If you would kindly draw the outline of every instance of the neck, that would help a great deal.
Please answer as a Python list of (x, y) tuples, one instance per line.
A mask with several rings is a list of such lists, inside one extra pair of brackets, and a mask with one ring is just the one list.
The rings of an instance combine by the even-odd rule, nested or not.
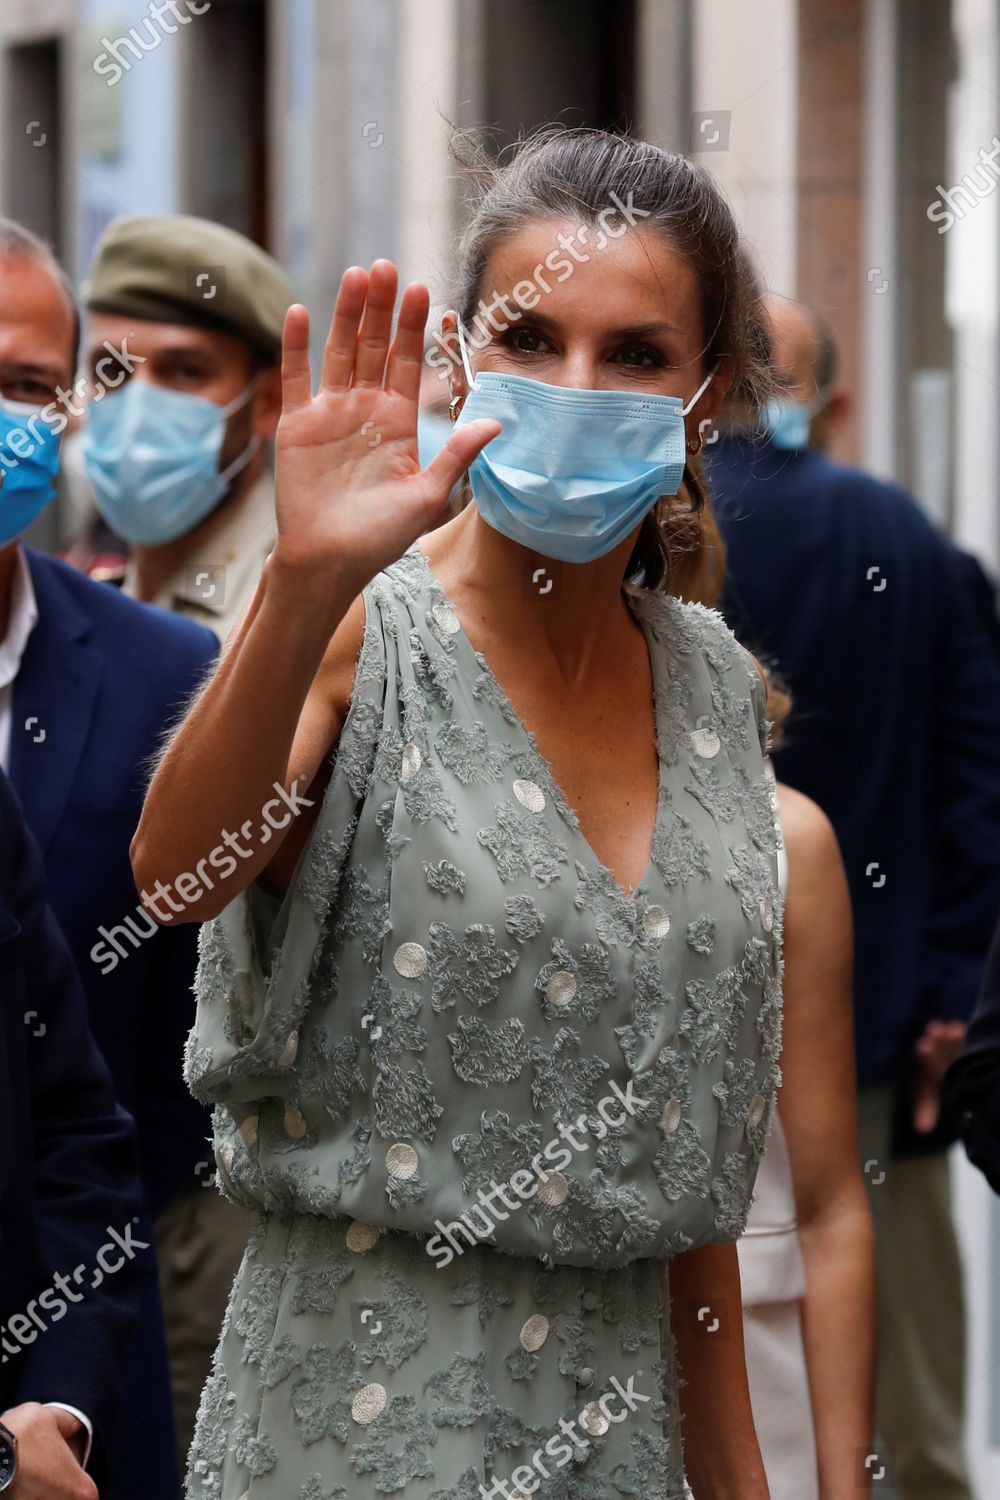
[(167, 584), (188, 562), (204, 560), (204, 547), (244, 501), (261, 473), (261, 464), (252, 462), (235, 480), (228, 494), (204, 521), (190, 531), (170, 542), (156, 545), (130, 544), (130, 555), (135, 571), (137, 597), (144, 602), (152, 602)]
[(630, 536), (605, 556), (587, 564), (566, 563), (546, 557), (508, 539), (484, 521), (472, 503), (453, 520), (421, 539), (420, 544), (447, 594), (457, 603), (461, 597), (463, 613), (474, 635), (478, 625), (486, 636), (499, 627), (506, 636), (520, 636), (534, 645), (568, 681), (583, 685), (597, 662), (605, 661), (620, 645), (623, 630), (639, 629), (621, 593), (622, 578), (636, 537)]
[(0, 548), (0, 640), (4, 639), (8, 633), (11, 602), (15, 572), (18, 565), (19, 543), (15, 541)]

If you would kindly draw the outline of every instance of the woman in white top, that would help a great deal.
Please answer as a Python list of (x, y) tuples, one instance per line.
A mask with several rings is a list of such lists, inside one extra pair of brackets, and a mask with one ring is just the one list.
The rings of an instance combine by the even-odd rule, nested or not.
[(851, 984), (852, 939), (849, 897), (838, 846), (829, 820), (813, 801), (791, 788), (779, 785), (777, 807), (784, 843), (778, 866), (786, 896), (785, 936), (783, 1081), (746, 1234), (739, 1244), (746, 1354), (752, 1407), (772, 1500), (858, 1500), (871, 1441), (875, 1326), (875, 1267), (872, 1223), (858, 1163)]

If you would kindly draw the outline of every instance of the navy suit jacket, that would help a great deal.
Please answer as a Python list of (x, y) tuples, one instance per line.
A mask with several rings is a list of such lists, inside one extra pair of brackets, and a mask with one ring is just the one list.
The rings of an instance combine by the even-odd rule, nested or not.
[[(90, 1034), (84, 997), (68, 948), (44, 899), (42, 864), (8, 783), (0, 772), (0, 1310), (4, 1355), (0, 1368), (0, 1411), (27, 1401), (63, 1401), (85, 1412), (94, 1424), (95, 1440), (90, 1471), (101, 1486), (120, 1384), (119, 1364), (135, 1323), (141, 1249), (133, 1236), (140, 1200), (133, 1122), (115, 1101), (110, 1076)], [(115, 1245), (116, 1231), (133, 1252), (130, 1256)], [(57, 1272), (66, 1278), (68, 1290), (53, 1280)]]
[(197, 927), (162, 928), (136, 946), (127, 932), (117, 940), (123, 953), (110, 973), (90, 956), (93, 948), (140, 906), (129, 862), (129, 846), (140, 816), (150, 759), (218, 651), (214, 634), (176, 615), (141, 604), (47, 556), (26, 549), (39, 615), (14, 683), (10, 777), (45, 861), (49, 901), (68, 941), (84, 984), (94, 1035), (112, 1073), (118, 1099), (135, 1116), (146, 1199), (152, 1214), (158, 1214), (180, 1187), (196, 1183), (198, 1163), (208, 1158), (209, 1114), (191, 1096), (182, 1079), (183, 1046), (194, 1019), (192, 985), (196, 961)]
[(839, 839), (851, 891), (856, 940), (855, 990), (858, 1073), (862, 1087), (899, 1081), (906, 1072), (914, 1039), (929, 1019), (969, 1019), (1000, 904), (1000, 655), (992, 593), (977, 563), (946, 539), (904, 491), (810, 451), (791, 453), (736, 437), (721, 443), (708, 462), (708, 479), (729, 559), (722, 611), (741, 640), (780, 675), (792, 692), (795, 706), (774, 764), (779, 778), (813, 798), (829, 816)]

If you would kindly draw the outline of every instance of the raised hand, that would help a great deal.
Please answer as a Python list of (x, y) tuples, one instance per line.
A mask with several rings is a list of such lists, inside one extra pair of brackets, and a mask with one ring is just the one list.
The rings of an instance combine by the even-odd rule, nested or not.
[(407, 287), (401, 301), (395, 337), (389, 346), (398, 275), (391, 261), (378, 260), (369, 271), (353, 266), (343, 275), (324, 352), (319, 390), (313, 395), (308, 352), (309, 319), (305, 307), (293, 304), (285, 318), (282, 366), (283, 408), (276, 438), (277, 543), (274, 559), (301, 572), (327, 572), (350, 581), (358, 590), (444, 515), (451, 489), (483, 446), (499, 431), (499, 423), (482, 419), (457, 429), (427, 469), (421, 469), (417, 449), (417, 412), (429, 294), (418, 282)]

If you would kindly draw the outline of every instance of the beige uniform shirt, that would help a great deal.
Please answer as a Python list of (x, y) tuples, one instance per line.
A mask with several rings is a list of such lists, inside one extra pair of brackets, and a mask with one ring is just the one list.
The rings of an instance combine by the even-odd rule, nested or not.
[[(204, 545), (203, 555), (188, 560), (164, 585), (150, 603), (182, 614), (214, 631), (221, 641), (225, 639), (254, 594), (265, 561), (276, 541), (274, 477), (266, 471)], [(137, 598), (135, 564), (129, 560), (123, 582), (123, 592)]]

